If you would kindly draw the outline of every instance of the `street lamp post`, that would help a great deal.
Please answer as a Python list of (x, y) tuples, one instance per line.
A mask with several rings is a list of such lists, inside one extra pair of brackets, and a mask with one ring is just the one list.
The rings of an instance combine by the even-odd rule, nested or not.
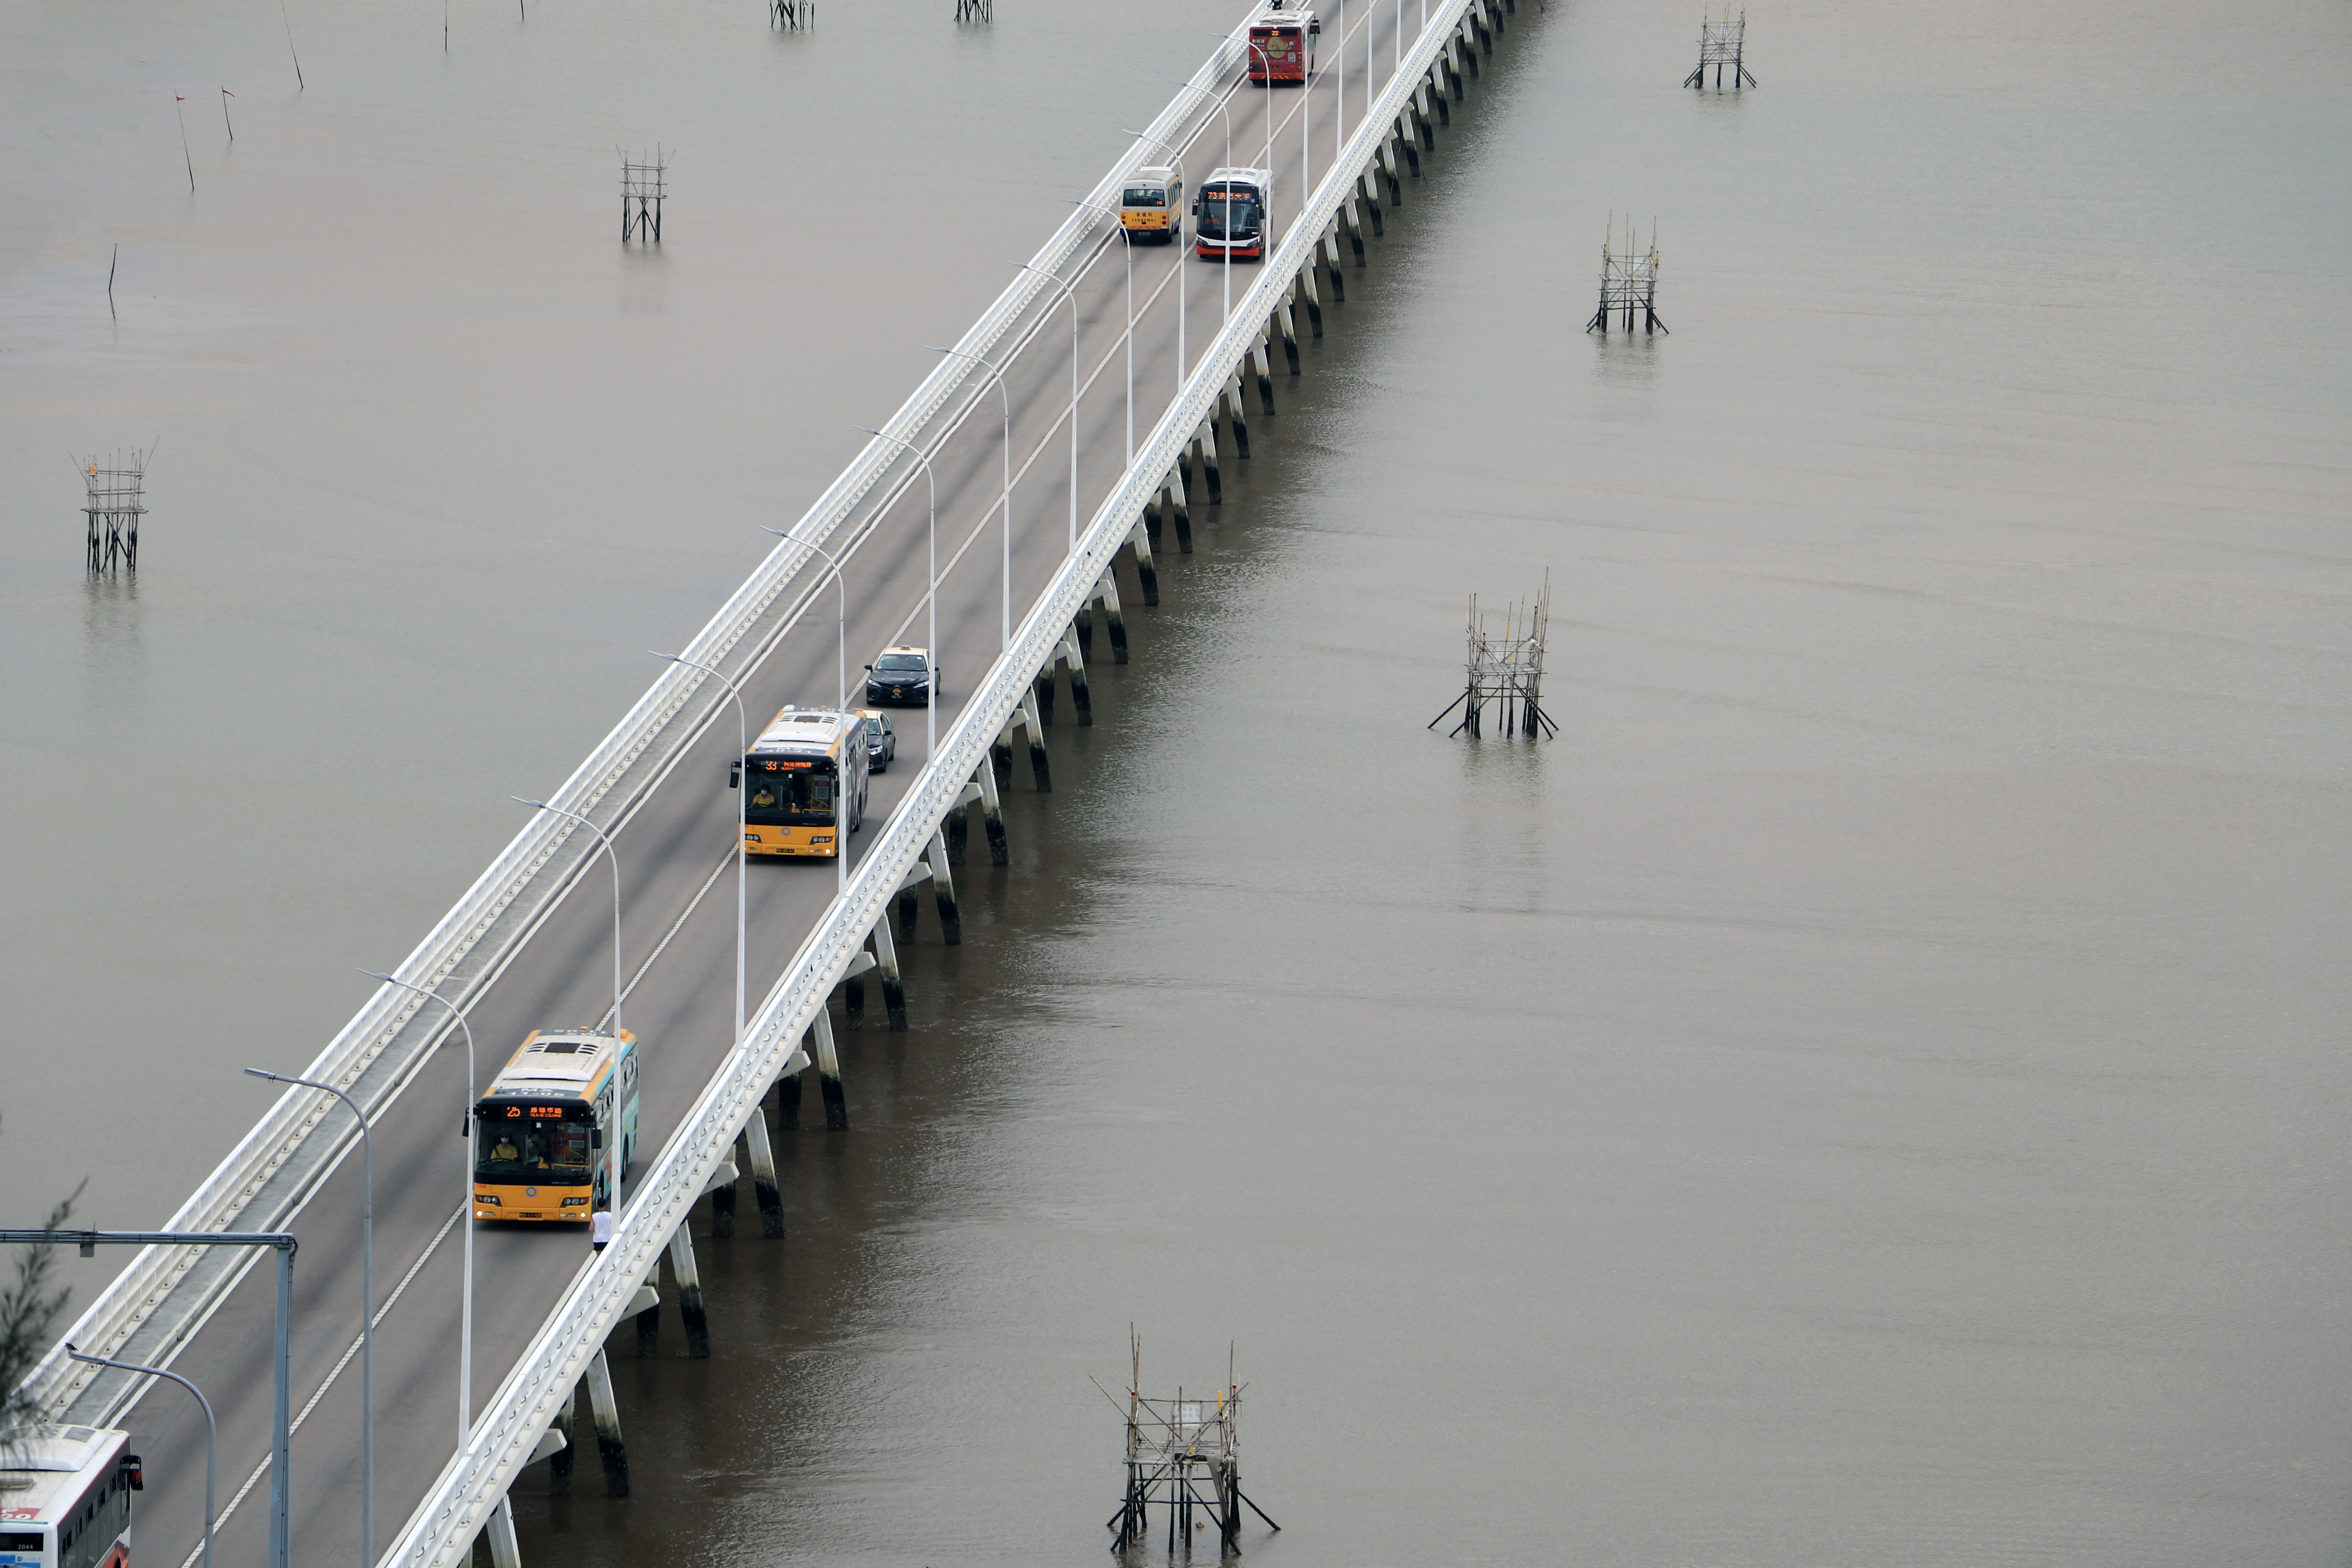
[[(1179, 312), (1179, 355), (1176, 376), (1177, 392), (1181, 395), (1189, 369), (1186, 348), (1186, 289), (1181, 277), (1183, 242), (1181, 213), (1171, 214), (1171, 221), (1175, 226), (1177, 258)], [(1177, 171), (1179, 184), (1185, 184), (1182, 156), (1181, 151), (1165, 142), (1146, 132), (1127, 131), (1130, 136), (1150, 142), (1169, 153)], [(1075, 342), (1075, 308), (1074, 304), (1074, 339)]]
[[(1069, 304), (1072, 329), (1071, 348), (1071, 388), (1068, 552), (1075, 554), (1077, 507), (1078, 414), (1078, 324), (1077, 307), (1073, 286), (1064, 282), (1055, 275), (1024, 262), (1015, 262), (1017, 268), (1036, 272), (1056, 287)], [(1181, 352), (1180, 329), (1180, 360)]]
[(935, 346), (932, 351), (971, 360), (987, 369), (996, 384), (1003, 411), (1003, 544), (1002, 556), (1003, 586), (1000, 653), (1009, 651), (1010, 608), (1010, 429), (1009, 397), (1002, 370), (981, 355), (958, 349)]
[(739, 803), (739, 827), (736, 856), (738, 867), (738, 909), (735, 988), (735, 1043), (740, 1049), (745, 1030), (746, 908), (745, 865), (748, 858), (742, 850), (746, 820), (745, 802), (749, 793), (749, 779), (740, 775), (744, 759), (748, 756), (748, 718), (739, 688), (713, 667), (656, 650), (648, 650), (654, 657), (701, 671), (723, 684), (739, 710), (739, 741), (736, 787)]
[(936, 481), (929, 459), (910, 443), (879, 430), (859, 426), (860, 431), (897, 444), (923, 467), (929, 492), (929, 582), (927, 589), (927, 656), (931, 666), (928, 672), (926, 710), (927, 730), (925, 760), (927, 766), (936, 749), (936, 721), (940, 665), (936, 620)]
[[(1221, 225), (1223, 239), (1223, 306), (1220, 328), (1229, 326), (1231, 311), (1231, 203), (1229, 195), (1224, 204), (1225, 216)], [(1229, 108), (1223, 97), (1209, 94), (1188, 80), (1178, 84), (1209, 98), (1223, 117), (1225, 127), (1225, 167), (1232, 167), (1232, 127)], [(1202, 199), (1203, 213), (1206, 208), (1205, 195)]]
[(471, 1127), (477, 1085), (475, 1045), (465, 1012), (435, 991), (386, 974), (362, 970), (368, 977), (405, 989), (441, 1005), (455, 1018), (463, 1032), (467, 1047), (467, 1074), (464, 1088), (461, 1137), (466, 1142), (465, 1232), (462, 1246), (461, 1319), (459, 1356), (458, 1443), (462, 1449), (470, 1434), (470, 1383), (473, 1316), (473, 1238), (474, 1169)]
[(373, 1568), (374, 1448), (373, 1388), (373, 1331), (375, 1311), (373, 1288), (372, 1239), (373, 1177), (371, 1123), (355, 1100), (343, 1090), (327, 1083), (247, 1067), (245, 1074), (269, 1081), (296, 1085), (332, 1094), (351, 1110), (361, 1126), (363, 1162), (362, 1228), (362, 1330), (363, 1478), (362, 1540), (362, 1568)]
[(189, 1379), (168, 1370), (108, 1359), (81, 1352), (68, 1341), (64, 1347), (70, 1360), (89, 1364), (168, 1379), (186, 1389), (197, 1401), (207, 1421), (208, 1437), (203, 1548), (204, 1568), (212, 1568), (215, 1510), (215, 1502), (217, 1447), (217, 1426), (213, 1409), (203, 1393)]
[(1085, 199), (1073, 199), (1072, 203), (1088, 210), (1107, 214), (1121, 233), (1121, 242), (1126, 262), (1127, 327), (1126, 331), (1126, 467), (1131, 469), (1134, 457), (1134, 352), (1133, 239), (1125, 233), (1118, 209), (1100, 206)]
[[(614, 936), (613, 957), (614, 1004), (612, 1032), (616, 1050), (622, 1033), (622, 900), (616, 849), (607, 835), (583, 816), (539, 801), (509, 796), (518, 803), (562, 816), (588, 828), (600, 841), (609, 861), (614, 891)], [(612, 1212), (617, 1221), (621, 1208), (622, 1149), (624, 1141), (616, 1134), (610, 1142), (608, 1155), (611, 1164), (608, 1183)]]

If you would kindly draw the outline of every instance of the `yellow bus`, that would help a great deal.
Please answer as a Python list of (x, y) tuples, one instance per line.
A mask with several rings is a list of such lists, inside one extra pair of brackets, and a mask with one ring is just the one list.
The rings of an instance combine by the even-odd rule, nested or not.
[(858, 713), (787, 706), (779, 712), (742, 762), (740, 783), (751, 792), (743, 804), (743, 849), (751, 855), (835, 858), (845, 835), (860, 827), (869, 781), (869, 757), (865, 719)]
[(611, 1202), (613, 1177), (625, 1171), (635, 1152), (639, 1104), (638, 1067), (634, 1034), (611, 1035), (585, 1029), (533, 1030), (474, 1107), (475, 1160), (474, 1217), (478, 1220), (590, 1221), (595, 1209)]
[(1182, 182), (1173, 166), (1142, 166), (1132, 171), (1125, 182), (1122, 193), (1120, 217), (1126, 239), (1130, 243), (1144, 241), (1161, 244), (1173, 243), (1181, 238)]

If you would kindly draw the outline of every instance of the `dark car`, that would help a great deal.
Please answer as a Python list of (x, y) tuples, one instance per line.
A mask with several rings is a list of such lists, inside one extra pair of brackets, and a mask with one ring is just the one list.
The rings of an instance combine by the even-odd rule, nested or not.
[(870, 772), (885, 772), (895, 756), (896, 737), (894, 726), (886, 715), (870, 710), (860, 710), (865, 724)]
[(932, 684), (937, 675), (927, 648), (905, 647), (887, 647), (874, 664), (866, 667), (866, 698), (868, 704), (923, 706), (933, 700)]

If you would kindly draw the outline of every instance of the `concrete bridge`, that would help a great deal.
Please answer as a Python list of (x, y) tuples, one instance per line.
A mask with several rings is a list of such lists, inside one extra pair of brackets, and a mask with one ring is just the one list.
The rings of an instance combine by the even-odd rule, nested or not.
[[(650, 1287), (667, 1251), (690, 1347), (708, 1343), (687, 1218), (707, 1195), (730, 1216), (739, 1179), (772, 1196), (769, 1116), (798, 1114), (800, 1075), (814, 1062), (831, 1126), (848, 1126), (827, 1003), (878, 982), (887, 1027), (905, 1027), (896, 950), (908, 941), (957, 940), (953, 887), (1004, 862), (998, 790), (1050, 787), (1052, 708), (1066, 680), (1066, 721), (1087, 722), (1086, 662), (1127, 657), (1122, 617), (1158, 601), (1160, 552), (1190, 551), (1190, 507), (1218, 502), (1223, 468), (1264, 440), (1301, 339), (1335, 328), (1350, 276), (1371, 261), (1507, 26), (1524, 21), (1514, 0), (1330, 0), (1310, 89), (1249, 86), (1245, 17), (783, 541), (549, 801), (611, 837), (619, 863), (625, 1020), (644, 1051), (643, 1143), (610, 1247), (595, 1255), (574, 1228), (485, 1227), (476, 1233), (470, 1421), (460, 1424), (460, 1263), (471, 1171), (461, 1116), (528, 1030), (604, 1021), (613, 1006), (613, 901), (596, 834), (541, 810), (396, 972), (463, 1008), (479, 1047), (472, 1068), (449, 1010), (386, 984), (304, 1071), (365, 1105), (375, 1126), (377, 1535), (365, 1555), (407, 1568), (463, 1561), (486, 1530), (502, 1564), (514, 1557), (506, 1490), (528, 1463), (569, 1464), (593, 1409), (607, 1489), (662, 1456), (630, 1452), (604, 1360), (607, 1336), (634, 1313), (643, 1333), (671, 1310)], [(352, 1116), (331, 1095), (290, 1089), (171, 1219), (170, 1231), (291, 1231), (299, 1237), (292, 1360), (291, 1557), (310, 1564), (361, 1554), (360, 1164)], [(835, 700), (838, 603), (851, 671), (889, 643), (927, 641), (935, 559), (937, 643), (945, 675), (934, 743), (908, 709), (898, 766), (879, 776), (842, 887), (823, 863), (759, 863), (748, 874), (750, 1022), (736, 1039), (734, 682), (757, 727), (782, 704)], [(236, 1248), (148, 1247), (67, 1334), (86, 1352), (176, 1370), (207, 1390), (221, 1420), (221, 1551), (228, 1561), (263, 1561), (268, 1534), (273, 1279)], [(138, 1533), (142, 1561), (189, 1568), (200, 1549), (204, 1423), (177, 1390), (68, 1361), (58, 1348), (30, 1382), (59, 1419), (151, 1433)], [(1113, 213), (1131, 168), (1179, 161), (1192, 192), (1213, 166), (1267, 163), (1276, 188), (1267, 258), (1227, 269), (1179, 247), (1123, 247)], [(761, 1235), (781, 1236), (781, 1214), (761, 1201)]]

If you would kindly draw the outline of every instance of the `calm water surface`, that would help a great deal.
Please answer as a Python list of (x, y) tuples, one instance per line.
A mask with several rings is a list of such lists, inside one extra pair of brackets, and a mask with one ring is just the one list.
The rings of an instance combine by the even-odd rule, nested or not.
[[(791, 1241), (703, 1243), (717, 1355), (617, 1361), (637, 1495), (517, 1498), (530, 1562), (1097, 1562), (1117, 1494), (1115, 1383), (1132, 1321), (1155, 1383), (1212, 1384), (1238, 1343), (1249, 1489), (1286, 1528), (1244, 1539), (1256, 1563), (2340, 1563), (2352, 1547), (2345, 1124), (2352, 373), (2352, 22), (2327, 5), (1751, 8), (1755, 94), (1678, 94), (1694, 19), (1675, 8), (1588, 0), (1528, 14), (1301, 378), (1120, 668), (1096, 668), (1097, 726), (1056, 731), (1055, 795), (1013, 795), (1013, 867), (969, 876), (966, 946), (911, 956), (912, 1033), (848, 1037), (854, 1132), (785, 1139)], [(260, 10), (22, 7), (3, 23), (10, 63), (0, 580), (9, 629), (5, 1190), (16, 1205), (88, 1175), (93, 1219), (156, 1222), (258, 1112), (235, 1066), (308, 1059), (359, 999), (350, 965), (397, 958), (514, 827), (502, 802), (560, 779), (646, 680), (636, 648), (680, 642), (811, 495), (997, 286), (1228, 16), (1202, 5), (1130, 17), (1007, 0), (994, 33), (959, 35), (929, 11), (829, 8), (814, 39), (761, 38), (742, 5), (460, 14), (448, 57), (425, 15), (293, 17), (311, 91), (284, 94)], [(1450, 696), (1465, 595), (1524, 596), (1551, 573), (1556, 742), (1449, 742), (1422, 727)], [(71, 452), (163, 436), (155, 520), (137, 594), (82, 584)], [(1659, 226), (1670, 339), (1582, 336), (1601, 226), (1629, 208)], [(658, 258), (610, 246), (611, 144), (664, 138), (696, 181)], [(236, 149), (199, 114), (190, 203), (168, 94), (237, 89)], [(91, 279), (121, 239), (119, 329)]]

